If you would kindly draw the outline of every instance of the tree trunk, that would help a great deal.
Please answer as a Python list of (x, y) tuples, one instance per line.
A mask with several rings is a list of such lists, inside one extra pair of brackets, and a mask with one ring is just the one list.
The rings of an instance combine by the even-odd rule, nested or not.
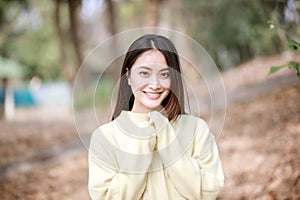
[(109, 21), (108, 28), (110, 35), (115, 35), (116, 33), (116, 25), (115, 21), (116, 23), (115, 16), (115, 8), (113, 3), (112, 0), (106, 0), (108, 12), (108, 19)]
[[(117, 33), (116, 18), (115, 11), (115, 7), (113, 1), (114, 0), (106, 0), (107, 7), (108, 23), (108, 28), (107, 26), (110, 36), (116, 35), (115, 34)], [(108, 50), (113, 58), (116, 59), (122, 55), (117, 55), (118, 49), (118, 43), (114, 36), (112, 39), (112, 43), (109, 50), (108, 48)], [(106, 72), (109, 77), (116, 81), (118, 79), (119, 75), (120, 74), (115, 72), (119, 70), (117, 70), (112, 66), (110, 66), (110, 67), (106, 69)], [(114, 66), (120, 66), (122, 64), (120, 63), (115, 63)]]
[(159, 22), (159, 6), (160, 0), (147, 0), (146, 3), (146, 11), (145, 26), (150, 27), (157, 27)]
[(65, 45), (65, 41), (63, 31), (61, 27), (61, 21), (60, 12), (61, 0), (56, 0), (55, 5), (55, 10), (54, 15), (55, 13), (54, 19), (57, 36), (59, 45), (60, 56), (59, 54), (60, 60), (60, 64), (62, 69), (61, 71), (62, 77), (66, 78), (69, 82), (71, 82), (73, 78), (73, 71), (70, 65), (68, 65), (67, 58), (66, 50)]
[[(74, 64), (76, 65), (75, 70), (78, 73), (80, 69), (80, 75), (78, 81), (81, 83), (77, 85), (83, 88), (87, 88), (89, 83), (89, 72), (86, 68), (79, 69), (83, 61), (83, 57), (81, 49), (81, 42), (78, 34), (79, 26), (79, 22), (77, 16), (77, 9), (81, 1), (77, 0), (68, 0), (69, 13), (70, 29), (71, 39), (72, 43), (75, 53), (75, 59), (76, 63)], [(75, 76), (72, 77), (72, 82), (74, 82), (74, 80)]]
[(69, 12), (70, 29), (71, 33), (70, 31), (73, 46), (74, 48), (76, 59), (76, 69), (79, 69), (80, 65), (82, 64), (83, 58), (80, 46), (80, 40), (78, 34), (78, 22), (76, 12), (78, 4), (78, 1), (76, 0), (68, 0)]

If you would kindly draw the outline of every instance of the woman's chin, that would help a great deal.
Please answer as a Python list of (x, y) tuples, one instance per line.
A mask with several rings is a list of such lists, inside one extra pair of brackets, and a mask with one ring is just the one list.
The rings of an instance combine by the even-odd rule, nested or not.
[(144, 103), (144, 106), (148, 108), (150, 110), (159, 110), (161, 107), (161, 101), (154, 101), (150, 102), (148, 101)]

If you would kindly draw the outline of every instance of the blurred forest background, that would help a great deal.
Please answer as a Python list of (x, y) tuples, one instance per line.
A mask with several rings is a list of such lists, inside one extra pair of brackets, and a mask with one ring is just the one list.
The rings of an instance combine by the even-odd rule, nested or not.
[[(223, 163), (226, 180), (225, 186), (220, 195), (219, 199), (300, 199), (300, 156), (299, 152), (300, 116), (300, 88), (295, 71), (287, 69), (271, 76), (267, 76), (271, 66), (278, 66), (293, 60), (299, 62), (299, 50), (289, 51), (286, 43), (290, 39), (300, 42), (300, 0), (117, 0), (0, 0), (0, 168), (0, 199), (88, 199), (87, 186), (87, 168), (86, 151), (78, 139), (71, 112), (72, 88), (77, 71), (86, 57), (94, 47), (111, 36), (129, 29), (147, 27), (160, 27), (172, 29), (186, 34), (202, 45), (208, 52), (215, 62), (222, 75), (227, 93), (228, 101), (227, 117), (222, 136), (218, 142)], [(107, 95), (110, 90), (109, 86), (107, 91), (99, 91), (100, 106), (108, 102)], [(89, 119), (82, 114), (82, 121), (88, 126)], [(113, 77), (120, 72), (110, 72), (107, 82)], [(83, 96), (78, 106), (84, 107), (86, 102)], [(209, 119), (209, 113), (204, 113), (202, 118)], [(90, 138), (90, 131), (86, 131), (85, 139)]]

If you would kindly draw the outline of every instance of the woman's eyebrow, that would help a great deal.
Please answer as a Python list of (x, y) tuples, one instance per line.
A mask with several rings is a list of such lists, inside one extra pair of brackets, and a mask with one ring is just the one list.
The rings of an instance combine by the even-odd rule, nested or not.
[(139, 66), (139, 68), (148, 69), (146, 70), (151, 70), (151, 68), (146, 66)]
[(164, 68), (159, 71), (167, 71), (165, 70), (169, 71), (169, 67), (165, 68)]
[[(137, 68), (147, 69), (148, 70), (152, 70), (152, 68), (150, 67), (144, 66), (140, 66)], [(158, 70), (161, 71), (169, 70), (169, 67), (167, 67), (165, 68)]]

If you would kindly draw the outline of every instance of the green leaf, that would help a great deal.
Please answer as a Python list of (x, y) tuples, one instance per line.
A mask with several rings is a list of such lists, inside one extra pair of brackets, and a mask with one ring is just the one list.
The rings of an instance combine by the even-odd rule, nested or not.
[(288, 40), (287, 44), (290, 49), (296, 51), (300, 49), (300, 44), (294, 40)]
[(272, 66), (270, 69), (269, 74), (272, 74), (278, 71), (287, 65), (281, 65), (279, 66)]
[(292, 61), (288, 63), (288, 67), (291, 68), (293, 68), (297, 70), (297, 75), (300, 80), (300, 63), (293, 61)]

